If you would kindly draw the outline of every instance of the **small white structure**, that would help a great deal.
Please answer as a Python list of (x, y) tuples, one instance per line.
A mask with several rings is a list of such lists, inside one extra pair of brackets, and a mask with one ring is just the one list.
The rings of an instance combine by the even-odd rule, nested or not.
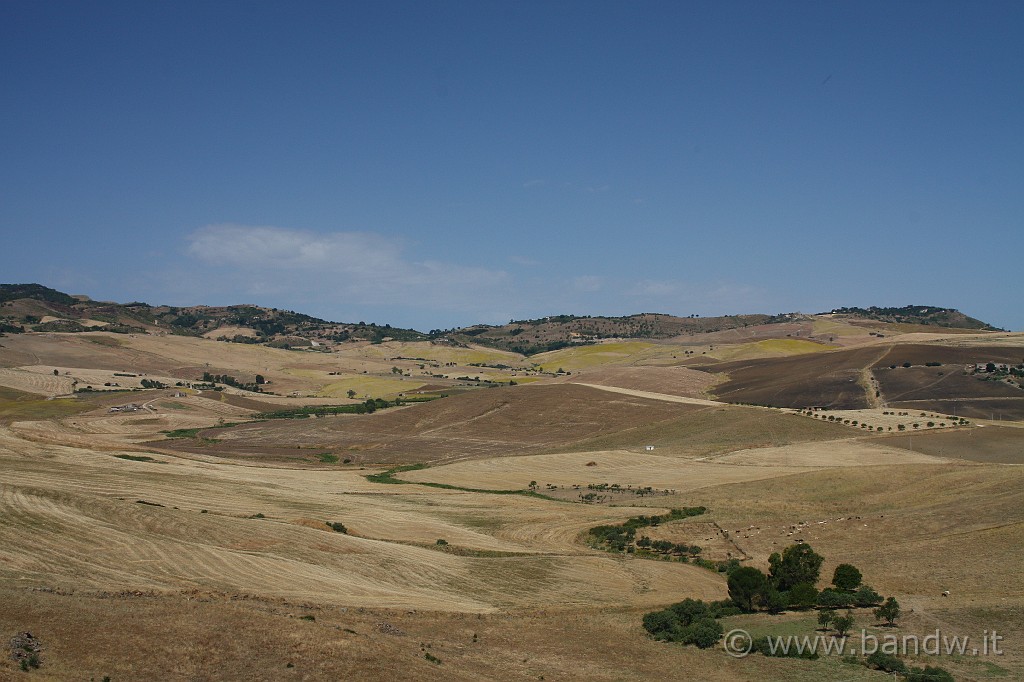
[(646, 445), (645, 447), (645, 451), (651, 452), (649, 451), (654, 451), (655, 447), (656, 446), (650, 445)]

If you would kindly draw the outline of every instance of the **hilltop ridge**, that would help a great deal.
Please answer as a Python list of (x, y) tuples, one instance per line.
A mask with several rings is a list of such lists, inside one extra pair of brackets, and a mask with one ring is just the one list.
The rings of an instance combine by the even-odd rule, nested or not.
[(526, 355), (531, 355), (607, 339), (641, 339), (660, 340), (731, 333), (756, 338), (794, 336), (829, 344), (833, 336), (814, 325), (825, 320), (838, 320), (865, 328), (865, 334), (881, 335), (884, 325), (915, 325), (927, 332), (936, 328), (984, 331), (1001, 331), (995, 327), (951, 308), (911, 305), (899, 308), (869, 307), (846, 307), (815, 315), (801, 313), (725, 315), (705, 317), (694, 314), (685, 317), (659, 313), (642, 313), (624, 316), (556, 315), (533, 319), (512, 320), (504, 325), (480, 324), (425, 332), (378, 323), (330, 321), (298, 312), (250, 304), (222, 306), (197, 305), (185, 306), (153, 305), (137, 301), (126, 303), (95, 301), (85, 295), (74, 296), (36, 283), (24, 284), (0, 284), (0, 333), (105, 331), (116, 333), (159, 333), (212, 338), (223, 341), (284, 347), (313, 348), (352, 341), (432, 341), (441, 345), (464, 346), (475, 344)]

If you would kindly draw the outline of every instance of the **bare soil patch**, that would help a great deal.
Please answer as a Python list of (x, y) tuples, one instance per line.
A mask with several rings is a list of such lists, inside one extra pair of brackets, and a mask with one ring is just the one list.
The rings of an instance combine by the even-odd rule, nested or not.
[(727, 373), (730, 379), (712, 389), (715, 396), (722, 401), (798, 408), (816, 406), (838, 409), (855, 409), (869, 406), (863, 387), (859, 382), (861, 370), (876, 363), (886, 350), (872, 347), (857, 348), (786, 357), (699, 365), (704, 370)]
[(923, 411), (932, 412), (964, 418), (979, 420), (997, 420), (1024, 421), (1024, 396), (1020, 397), (935, 400), (905, 401), (892, 403), (892, 407), (900, 408), (916, 413)]
[[(223, 456), (247, 457), (303, 455), (297, 450), (320, 449), (351, 453), (352, 460), (363, 463), (405, 463), (502, 456), (550, 450), (602, 434), (612, 433), (689, 414), (698, 407), (611, 393), (603, 390), (567, 384), (480, 390), (427, 403), (379, 411), (371, 415), (345, 415), (320, 419), (278, 420), (220, 430), (217, 436), (222, 442), (205, 445), (202, 451)], [(169, 447), (190, 447), (190, 443), (170, 443)]]
[(705, 391), (721, 379), (710, 373), (683, 367), (606, 367), (591, 369), (578, 373), (567, 379), (571, 383), (583, 383), (604, 385), (695, 398), (706, 398)]
[(965, 372), (963, 365), (943, 365), (938, 367), (905, 367), (875, 369), (873, 373), (880, 385), (883, 399), (889, 403), (924, 400), (962, 399), (996, 397), (1024, 398), (1024, 391), (1017, 387), (1001, 381), (985, 380), (982, 375), (973, 375)]

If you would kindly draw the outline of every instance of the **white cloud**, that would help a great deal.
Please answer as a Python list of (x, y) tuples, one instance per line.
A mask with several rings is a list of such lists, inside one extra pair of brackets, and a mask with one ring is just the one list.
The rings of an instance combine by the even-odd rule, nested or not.
[(580, 276), (573, 279), (572, 284), (573, 289), (580, 292), (594, 292), (598, 291), (602, 288), (604, 281), (602, 277), (590, 275), (585, 276)]
[(505, 271), (442, 262), (429, 259), (416, 260), (407, 256), (407, 244), (402, 240), (365, 232), (343, 232), (321, 233), (275, 227), (224, 224), (207, 226), (188, 236), (188, 255), (217, 268), (218, 279), (232, 279), (235, 289), (252, 295), (268, 293), (358, 299), (359, 304), (421, 304), (428, 308), (472, 309), (480, 299), (500, 294), (509, 282)]
[(350, 273), (370, 272), (394, 268), (400, 264), (401, 244), (370, 233), (352, 232), (339, 232), (323, 235), (310, 232), (272, 227), (225, 224), (207, 226), (189, 236), (189, 253), (202, 260), (219, 265), (228, 264), (243, 267), (271, 268), (278, 270), (337, 268)]

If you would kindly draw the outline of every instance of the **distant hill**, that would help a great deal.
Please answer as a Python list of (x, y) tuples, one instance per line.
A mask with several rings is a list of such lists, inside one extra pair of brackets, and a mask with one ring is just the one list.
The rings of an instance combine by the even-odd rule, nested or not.
[(36, 331), (73, 332), (100, 330), (116, 333), (165, 333), (213, 338), (224, 341), (287, 347), (314, 347), (320, 342), (370, 341), (379, 343), (387, 339), (410, 341), (429, 340), (436, 344), (462, 346), (477, 344), (528, 355), (611, 338), (662, 339), (719, 333), (758, 328), (767, 336), (780, 324), (778, 336), (789, 336), (784, 325), (809, 325), (820, 317), (841, 318), (851, 322), (864, 321), (990, 331), (1001, 330), (953, 309), (933, 306), (907, 306), (900, 308), (841, 308), (816, 316), (798, 313), (733, 315), (709, 317), (645, 313), (619, 317), (562, 315), (512, 321), (504, 325), (474, 325), (460, 328), (432, 330), (426, 334), (415, 330), (370, 323), (332, 322), (293, 311), (252, 305), (212, 306), (201, 305), (181, 307), (148, 304), (143, 302), (118, 303), (94, 301), (84, 296), (73, 296), (39, 284), (0, 284), (0, 334)]
[(833, 309), (830, 314), (840, 316), (874, 320), (891, 323), (904, 323), (963, 329), (975, 329), (987, 331), (1004, 331), (980, 320), (968, 316), (954, 309), (935, 306), (910, 305), (902, 307), (846, 307)]
[(707, 333), (794, 320), (800, 315), (774, 315), (758, 314), (712, 317), (689, 316), (679, 317), (663, 314), (646, 313), (620, 317), (559, 315), (536, 319), (514, 320), (505, 325), (479, 325), (449, 330), (432, 330), (431, 337), (447, 339), (457, 343), (475, 343), (528, 355), (608, 338), (631, 338), (664, 339), (685, 335)]
[(0, 284), (0, 332), (51, 331), (76, 332), (101, 330), (116, 333), (166, 333), (191, 336), (207, 336), (226, 341), (284, 346), (311, 346), (314, 340), (346, 341), (351, 340), (380, 341), (387, 338), (402, 340), (420, 340), (428, 337), (418, 331), (376, 324), (332, 322), (292, 311), (253, 305), (238, 305), (218, 307), (200, 305), (183, 307), (150, 305), (142, 302), (120, 303), (92, 301), (86, 297), (75, 297), (38, 284)]

